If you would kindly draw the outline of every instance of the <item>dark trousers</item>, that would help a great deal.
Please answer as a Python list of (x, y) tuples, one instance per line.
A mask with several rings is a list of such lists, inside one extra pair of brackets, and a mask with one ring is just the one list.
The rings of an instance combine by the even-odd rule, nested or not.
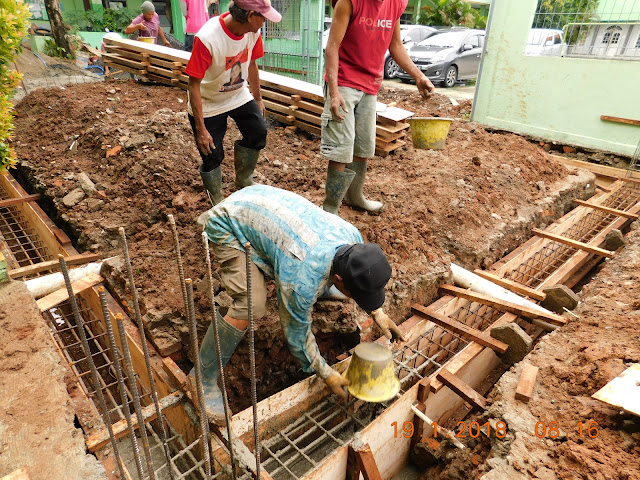
[(185, 44), (184, 50), (190, 52), (192, 52), (194, 41), (195, 35), (193, 34), (189, 34), (185, 33), (185, 40), (184, 44)]
[[(213, 140), (215, 148), (212, 153), (206, 155), (199, 150), (203, 163), (203, 171), (208, 172), (220, 166), (224, 158), (223, 140), (227, 129), (227, 118), (230, 117), (234, 120), (243, 137), (239, 142), (240, 146), (251, 149), (260, 150), (265, 147), (267, 134), (266, 123), (256, 102), (253, 100), (233, 110), (211, 117), (204, 118), (205, 127), (211, 136)], [(189, 119), (195, 137), (197, 138), (197, 134), (194, 116), (189, 115)]]

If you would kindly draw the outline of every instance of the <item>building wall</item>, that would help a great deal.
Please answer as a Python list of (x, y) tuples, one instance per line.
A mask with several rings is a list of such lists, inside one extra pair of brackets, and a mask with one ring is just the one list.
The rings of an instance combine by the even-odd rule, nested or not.
[(640, 61), (536, 56), (527, 56), (523, 54), (536, 7), (537, 0), (492, 0), (490, 22), (472, 116), (473, 120), (489, 126), (575, 145), (604, 150), (632, 156), (640, 138), (640, 127), (600, 121), (600, 115), (640, 119), (640, 97), (637, 93), (637, 80), (640, 76)]

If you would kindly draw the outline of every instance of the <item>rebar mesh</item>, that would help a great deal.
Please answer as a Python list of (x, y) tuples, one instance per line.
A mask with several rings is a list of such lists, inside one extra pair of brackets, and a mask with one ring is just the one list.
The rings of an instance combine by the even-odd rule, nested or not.
[(30, 226), (28, 222), (15, 204), (14, 206), (0, 207), (0, 232), (18, 266), (23, 267), (53, 259), (54, 257), (42, 241), (39, 236)]
[(632, 159), (628, 168), (626, 176), (632, 178), (640, 178), (640, 141), (632, 157)]
[(606, 58), (619, 58), (627, 60), (640, 60), (640, 0), (585, 0), (578, 2), (566, 2), (562, 1), (538, 2), (538, 8), (535, 12), (526, 53), (536, 55), (559, 55), (571, 57)]
[[(96, 389), (100, 388), (104, 396), (112, 424), (125, 418), (123, 407), (128, 409), (133, 416), (133, 398), (129, 388), (121, 352), (117, 349), (115, 361), (120, 362), (125, 379), (127, 404), (123, 406), (115, 372), (114, 358), (106, 347), (108, 341), (105, 333), (96, 333), (102, 331), (101, 321), (81, 296), (76, 296), (80, 313), (82, 317), (93, 360), (99, 373), (100, 386), (92, 385), (89, 363), (77, 333), (77, 326), (68, 300), (43, 313), (59, 349), (79, 383), (94, 407), (99, 411)], [(169, 428), (169, 436), (167, 440), (171, 453), (175, 479), (205, 480), (204, 461), (199, 459), (200, 445), (199, 438), (187, 446), (182, 436), (164, 419)], [(145, 424), (152, 451), (158, 449), (158, 454), (153, 455), (156, 474), (158, 479), (168, 478), (168, 463), (162, 451), (163, 446), (159, 430), (158, 419)], [(150, 393), (142, 384), (136, 374), (136, 383), (140, 392), (142, 406), (150, 405), (152, 401)], [(221, 469), (217, 467), (218, 473), (211, 478), (223, 478)], [(120, 445), (127, 442), (128, 435), (119, 440)]]

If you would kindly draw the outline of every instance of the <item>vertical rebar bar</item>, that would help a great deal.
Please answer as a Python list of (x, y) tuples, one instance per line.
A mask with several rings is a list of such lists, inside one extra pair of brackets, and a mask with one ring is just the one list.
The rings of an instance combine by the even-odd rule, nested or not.
[(187, 289), (187, 300), (188, 310), (187, 314), (194, 366), (196, 383), (197, 397), (200, 413), (200, 423), (202, 434), (202, 443), (203, 457), (205, 461), (207, 480), (211, 479), (211, 462), (208, 443), (209, 435), (209, 429), (204, 398), (204, 388), (203, 390), (200, 356), (198, 345), (195, 314), (195, 307), (193, 299), (193, 288), (191, 279), (186, 279), (185, 282)]
[[(132, 422), (131, 415), (128, 405), (128, 400), (126, 391), (126, 387), (123, 376), (114, 334), (109, 311), (107, 306), (104, 287), (100, 286), (98, 289), (104, 319), (106, 327), (109, 346), (111, 353), (121, 398), (122, 407), (131, 439), (134, 457), (139, 479), (144, 480), (144, 475), (138, 442)], [(125, 341), (121, 337), (121, 341)]]
[(100, 384), (98, 376), (98, 372), (94, 362), (84, 328), (84, 322), (80, 314), (69, 276), (66, 262), (63, 257), (59, 254), (59, 261), (73, 313), (76, 322), (76, 326), (91, 372), (92, 383), (102, 411), (103, 420), (108, 431), (111, 443), (118, 468), (122, 478), (126, 477), (113, 431), (105, 399)]
[(124, 326), (122, 314), (118, 313), (115, 317), (119, 334), (121, 339), (122, 352), (131, 394), (134, 407), (138, 421), (139, 429), (141, 433), (143, 446), (147, 467), (147, 474), (151, 480), (156, 479), (150, 451), (149, 443), (144, 420), (141, 409), (139, 392), (137, 387), (135, 373), (133, 367)]
[(134, 306), (135, 318), (141, 340), (146, 368), (150, 386), (151, 395), (155, 408), (158, 421), (161, 426), (161, 438), (166, 459), (170, 478), (174, 480), (173, 463), (167, 440), (167, 433), (163, 415), (160, 408), (154, 376), (150, 361), (150, 357), (146, 339), (144, 325), (142, 321), (132, 267), (130, 260), (127, 242), (124, 228), (120, 226), (119, 230), (126, 267)]
[(254, 326), (252, 296), (251, 255), (251, 245), (249, 241), (245, 244), (246, 264), (247, 294), (248, 314), (249, 343), (250, 355), (251, 383), (252, 406), (253, 412), (253, 421), (255, 444), (256, 470), (256, 478), (260, 480), (260, 448), (258, 424), (257, 403), (256, 375), (255, 358), (255, 349)]
[(185, 306), (185, 314), (188, 315), (187, 295), (184, 272), (177, 229), (175, 221), (174, 216), (170, 214), (167, 216), (170, 224), (173, 236), (175, 253), (178, 269), (180, 283), (184, 306)]
[(215, 339), (216, 353), (218, 361), (220, 384), (223, 397), (223, 404), (229, 442), (229, 452), (231, 464), (233, 480), (236, 480), (235, 461), (233, 450), (232, 434), (230, 409), (228, 403), (228, 398), (224, 373), (224, 366), (222, 360), (219, 333), (217, 321), (217, 311), (215, 303), (215, 295), (213, 285), (212, 266), (211, 262), (208, 242), (208, 238), (205, 232), (202, 233), (207, 269), (207, 276), (209, 288), (212, 316), (211, 322)]

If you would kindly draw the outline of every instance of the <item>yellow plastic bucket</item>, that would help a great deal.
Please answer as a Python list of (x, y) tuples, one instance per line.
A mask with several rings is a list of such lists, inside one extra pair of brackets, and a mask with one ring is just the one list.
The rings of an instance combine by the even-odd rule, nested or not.
[(138, 41), (140, 41), (146, 43), (155, 44), (155, 38), (153, 37), (138, 37)]
[(350, 394), (359, 399), (369, 402), (383, 402), (394, 398), (400, 389), (400, 383), (395, 374), (395, 368), (391, 351), (384, 346), (376, 343), (363, 343), (356, 346), (348, 368), (344, 375), (350, 382), (348, 389)]
[(409, 118), (413, 144), (416, 149), (444, 149), (447, 137), (453, 118), (425, 117)]

